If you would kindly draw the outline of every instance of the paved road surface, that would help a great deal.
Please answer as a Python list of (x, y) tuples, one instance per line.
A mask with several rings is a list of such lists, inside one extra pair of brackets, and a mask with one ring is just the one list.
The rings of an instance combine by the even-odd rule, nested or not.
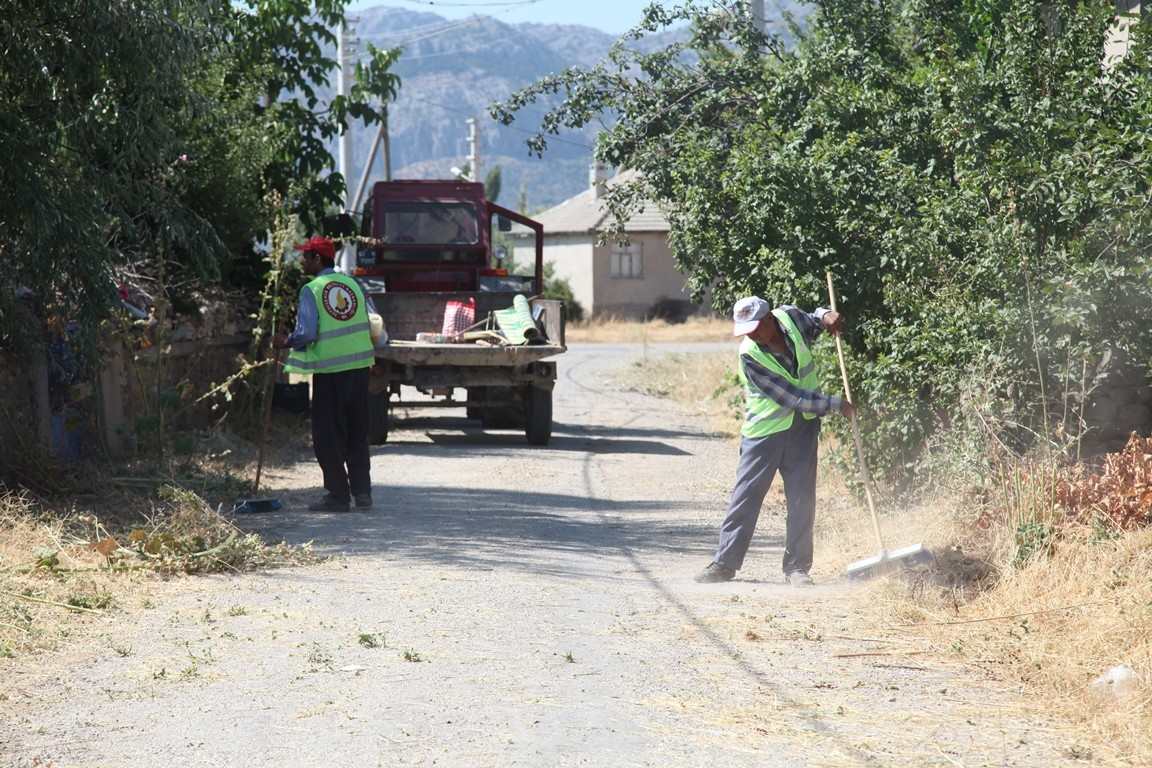
[[(779, 584), (780, 511), (775, 500), (739, 581), (721, 586), (696, 586), (690, 577), (707, 562), (735, 462), (733, 445), (706, 435), (700, 422), (664, 401), (619, 391), (613, 372), (642, 353), (639, 347), (587, 346), (564, 357), (556, 397), (556, 436), (548, 449), (530, 449), (516, 433), (482, 434), (444, 416), (406, 422), (373, 457), (377, 507), (367, 514), (319, 515), (294, 508), (253, 522), (275, 537), (310, 541), (339, 556), (324, 565), (229, 578), (182, 579), (159, 587), (151, 608), (136, 608), (93, 627), (89, 637), (34, 669), (25, 664), (0, 687), (0, 765), (141, 768), (199, 766), (549, 766), (1049, 766), (1067, 763), (1063, 744), (1042, 721), (1020, 715), (1014, 694), (926, 656), (837, 656), (906, 647), (872, 643), (884, 630), (868, 625), (861, 594), (840, 583), (797, 592)], [(313, 463), (306, 461), (271, 476), (284, 498), (298, 504), (309, 498), (319, 478)]]

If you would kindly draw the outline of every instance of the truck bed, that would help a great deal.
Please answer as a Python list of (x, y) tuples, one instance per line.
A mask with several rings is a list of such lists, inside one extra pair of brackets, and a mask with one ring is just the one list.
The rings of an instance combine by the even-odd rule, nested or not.
[(517, 366), (539, 361), (566, 352), (566, 346), (550, 344), (496, 347), (473, 344), (436, 344), (398, 340), (376, 350), (377, 359), (390, 361), (401, 365), (494, 366)]
[(533, 299), (530, 305), (543, 309), (542, 321), (547, 339), (545, 344), (509, 346), (487, 346), (475, 343), (427, 343), (415, 341), (416, 335), (422, 332), (439, 333), (443, 328), (444, 309), (448, 301), (476, 298), (476, 320), (480, 321), (493, 311), (510, 307), (515, 294), (502, 292), (375, 293), (370, 291), (373, 302), (384, 320), (390, 343), (377, 349), (376, 359), (410, 366), (521, 366), (542, 360), (565, 352), (563, 303), (555, 300)]

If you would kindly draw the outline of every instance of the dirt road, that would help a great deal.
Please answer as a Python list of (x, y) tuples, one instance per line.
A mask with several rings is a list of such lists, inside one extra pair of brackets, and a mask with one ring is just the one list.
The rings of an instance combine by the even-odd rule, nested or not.
[[(619, 391), (611, 375), (642, 352), (639, 347), (576, 348), (564, 359), (556, 396), (557, 435), (548, 449), (531, 449), (514, 433), (482, 435), (443, 417), (406, 423), (373, 457), (376, 507), (366, 514), (317, 515), (295, 508), (251, 522), (275, 537), (314, 541), (337, 558), (318, 566), (236, 577), (184, 579), (161, 586), (148, 604), (96, 624), (82, 644), (8, 677), (0, 707), (0, 765), (137, 768), (200, 766), (740, 766), (943, 765), (1048, 766), (1074, 763), (1061, 736), (1039, 718), (1022, 716), (1016, 695), (897, 642), (863, 615), (860, 592), (835, 582), (801, 592), (779, 584), (780, 515), (766, 515), (741, 580), (721, 586), (696, 586), (690, 577), (707, 562), (734, 465), (733, 448), (667, 402)], [(298, 504), (313, 494), (318, 472), (309, 460), (272, 476), (284, 498)]]

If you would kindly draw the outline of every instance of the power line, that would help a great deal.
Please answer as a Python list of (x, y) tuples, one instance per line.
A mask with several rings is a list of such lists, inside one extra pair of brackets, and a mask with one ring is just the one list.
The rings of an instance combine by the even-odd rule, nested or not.
[(438, 0), (405, 0), (405, 2), (418, 5), (449, 7), (488, 7), (499, 6), (503, 7), (508, 6), (524, 6), (536, 4), (543, 0), (493, 0), (477, 2), (441, 2)]
[[(482, 17), (474, 16), (462, 20), (450, 22), (443, 24), (431, 24), (393, 33), (373, 34), (367, 35), (380, 41), (388, 41), (397, 38), (402, 38), (395, 42), (387, 43), (389, 46), (402, 47), (410, 43), (431, 38), (452, 30), (475, 23)], [(410, 37), (401, 37), (408, 34)]]
[[(407, 98), (423, 102), (449, 111), (458, 113), (469, 116), (473, 115), (472, 111), (467, 110), (457, 107), (444, 104), (419, 96), (408, 94)], [(594, 147), (585, 143), (557, 136), (548, 136), (546, 141), (554, 141), (568, 144), (582, 148), (590, 151), (594, 151)], [(521, 128), (514, 126), (501, 124), (501, 127), (510, 130), (533, 136), (537, 135), (539, 132)]]
[[(441, 71), (418, 76), (422, 79), (421, 85), (433, 84), (438, 85), (446, 84), (455, 85), (458, 81), (457, 75)], [(522, 106), (515, 111), (542, 122), (545, 120), (547, 110), (543, 107), (531, 108), (527, 106)], [(399, 98), (410, 98), (428, 101), (428, 103), (464, 114), (468, 111), (430, 101), (414, 95), (409, 92), (402, 92)], [(537, 131), (517, 128), (509, 125), (505, 127), (530, 135), (536, 135)], [(402, 57), (398, 60), (398, 64), (423, 58), (419, 57), (406, 58)], [(450, 53), (463, 53), (468, 52), (466, 49)], [(573, 143), (570, 139), (567, 143)]]

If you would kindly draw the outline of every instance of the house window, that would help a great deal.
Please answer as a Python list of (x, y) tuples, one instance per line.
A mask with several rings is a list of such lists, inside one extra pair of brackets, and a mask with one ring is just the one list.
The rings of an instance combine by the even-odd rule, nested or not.
[(614, 278), (624, 278), (643, 279), (643, 262), (642, 243), (638, 242), (625, 244), (615, 243), (611, 253), (610, 276)]

